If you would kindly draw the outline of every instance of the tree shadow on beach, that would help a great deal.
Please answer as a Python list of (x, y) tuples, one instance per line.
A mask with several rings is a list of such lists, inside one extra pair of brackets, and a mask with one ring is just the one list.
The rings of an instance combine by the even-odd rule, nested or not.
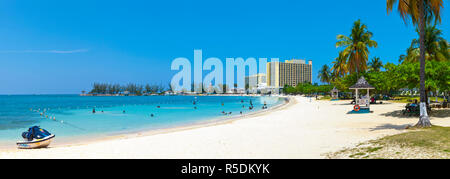
[[(404, 115), (402, 110), (396, 110), (394, 111), (381, 114), (380, 115), (388, 117), (403, 118), (417, 118), (420, 116), (414, 115), (410, 115), (406, 114)], [(450, 109), (439, 109), (437, 110), (435, 109), (431, 111), (429, 115), (431, 116), (429, 117), (443, 118), (450, 117)]]
[(406, 128), (408, 126), (410, 126), (410, 124), (395, 125), (393, 124), (384, 124), (377, 126), (374, 128), (370, 128), (370, 131), (384, 130), (389, 129), (402, 130)]

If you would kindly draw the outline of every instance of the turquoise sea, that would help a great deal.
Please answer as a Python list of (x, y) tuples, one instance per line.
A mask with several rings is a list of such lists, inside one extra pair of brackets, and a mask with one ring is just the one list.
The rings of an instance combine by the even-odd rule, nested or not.
[[(55, 142), (60, 143), (68, 143), (74, 139), (87, 139), (98, 138), (139, 131), (169, 128), (216, 120), (224, 120), (240, 115), (241, 111), (245, 114), (261, 110), (265, 102), (269, 108), (284, 102), (284, 99), (276, 97), (208, 96), (115, 96), (111, 97), (105, 96), (54, 95), (1, 95), (0, 100), (0, 146), (14, 146), (16, 141), (22, 140), (21, 133), (27, 130), (29, 126), (38, 125), (56, 135)], [(251, 111), (249, 108), (251, 101), (254, 107)], [(225, 115), (221, 112), (223, 111), (231, 114)], [(92, 112), (95, 107), (95, 113)]]

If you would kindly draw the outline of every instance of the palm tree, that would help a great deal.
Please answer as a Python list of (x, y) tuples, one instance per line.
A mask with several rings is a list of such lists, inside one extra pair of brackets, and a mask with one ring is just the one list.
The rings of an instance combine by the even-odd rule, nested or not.
[(380, 71), (382, 66), (383, 66), (382, 62), (379, 57), (375, 57), (367, 64), (369, 65), (369, 69), (372, 71), (378, 72)]
[(344, 47), (344, 56), (348, 56), (347, 67), (350, 73), (359, 73), (365, 71), (367, 68), (367, 64), (369, 52), (368, 47), (377, 47), (377, 42), (371, 39), (373, 35), (370, 31), (367, 30), (367, 26), (365, 24), (361, 24), (360, 20), (355, 21), (349, 37), (342, 35), (338, 35), (337, 38), (338, 42), (336, 42), (336, 48)]
[(324, 64), (319, 72), (318, 78), (319, 78), (321, 82), (328, 83), (331, 81), (331, 74), (330, 69), (325, 63), (325, 66)]
[(345, 55), (344, 51), (340, 51), (342, 52), (339, 52), (339, 56), (332, 62), (333, 64), (332, 70), (333, 72), (333, 78), (337, 77), (341, 77), (345, 76), (348, 72), (347, 65), (347, 58), (349, 57), (345, 56)]
[[(431, 26), (428, 22), (425, 27), (425, 60), (432, 60), (443, 61), (448, 60), (450, 56), (448, 47), (448, 43), (442, 36), (442, 30), (437, 29), (435, 25)], [(415, 62), (419, 61), (420, 57), (420, 41), (417, 39), (413, 39), (411, 46), (407, 49), (406, 61), (411, 62)], [(415, 30), (419, 33), (418, 29)]]
[[(426, 109), (425, 81), (425, 23), (426, 19), (430, 19), (434, 18), (435, 22), (440, 22), (441, 20), (440, 14), (443, 7), (443, 0), (399, 0), (398, 3), (398, 10), (405, 23), (407, 23), (407, 21), (410, 17), (414, 25), (418, 25), (419, 29), (420, 59), (420, 114), (419, 122), (415, 126), (422, 127), (430, 127), (431, 125)], [(387, 12), (392, 12), (393, 6), (398, 1), (396, 0), (387, 0)]]

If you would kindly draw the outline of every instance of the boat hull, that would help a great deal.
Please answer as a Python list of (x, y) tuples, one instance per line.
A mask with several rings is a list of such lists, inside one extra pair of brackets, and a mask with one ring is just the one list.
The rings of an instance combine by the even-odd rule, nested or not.
[(20, 141), (16, 143), (19, 149), (28, 149), (43, 148), (48, 147), (55, 136), (56, 135), (51, 135), (41, 139), (37, 139), (30, 141)]

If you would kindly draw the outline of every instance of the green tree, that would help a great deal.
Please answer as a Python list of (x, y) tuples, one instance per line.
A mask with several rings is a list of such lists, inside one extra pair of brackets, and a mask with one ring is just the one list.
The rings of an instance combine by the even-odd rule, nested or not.
[(345, 55), (344, 51), (340, 51), (342, 52), (339, 52), (339, 56), (333, 61), (333, 65), (332, 69), (333, 79), (336, 78), (345, 76), (348, 72), (347, 65), (347, 58), (349, 58)]
[(319, 78), (321, 82), (327, 83), (329, 84), (331, 80), (331, 74), (330, 69), (327, 64), (323, 65), (319, 72), (318, 77)]
[(347, 68), (350, 73), (358, 73), (367, 70), (367, 64), (369, 52), (369, 47), (377, 47), (377, 42), (371, 39), (373, 35), (367, 28), (366, 24), (361, 24), (360, 20), (356, 20), (352, 28), (350, 36), (340, 35), (337, 36), (337, 40), (336, 45), (337, 48), (342, 47), (344, 48), (343, 53), (344, 56), (348, 56), (347, 64)]
[(371, 71), (380, 72), (381, 68), (382, 67), (383, 67), (382, 61), (381, 61), (379, 57), (374, 57), (368, 64), (370, 72)]
[[(415, 126), (422, 127), (430, 127), (431, 125), (426, 109), (425, 78), (425, 24), (427, 19), (434, 19), (436, 23), (441, 21), (440, 12), (441, 14), (441, 8), (443, 8), (443, 0), (398, 0), (398, 10), (405, 23), (411, 18), (413, 24), (418, 26), (420, 36), (419, 34), (420, 66), (420, 74), (419, 72), (420, 80), (420, 116), (419, 121)], [(387, 0), (387, 13), (391, 12), (394, 4), (396, 4), (397, 0)]]

